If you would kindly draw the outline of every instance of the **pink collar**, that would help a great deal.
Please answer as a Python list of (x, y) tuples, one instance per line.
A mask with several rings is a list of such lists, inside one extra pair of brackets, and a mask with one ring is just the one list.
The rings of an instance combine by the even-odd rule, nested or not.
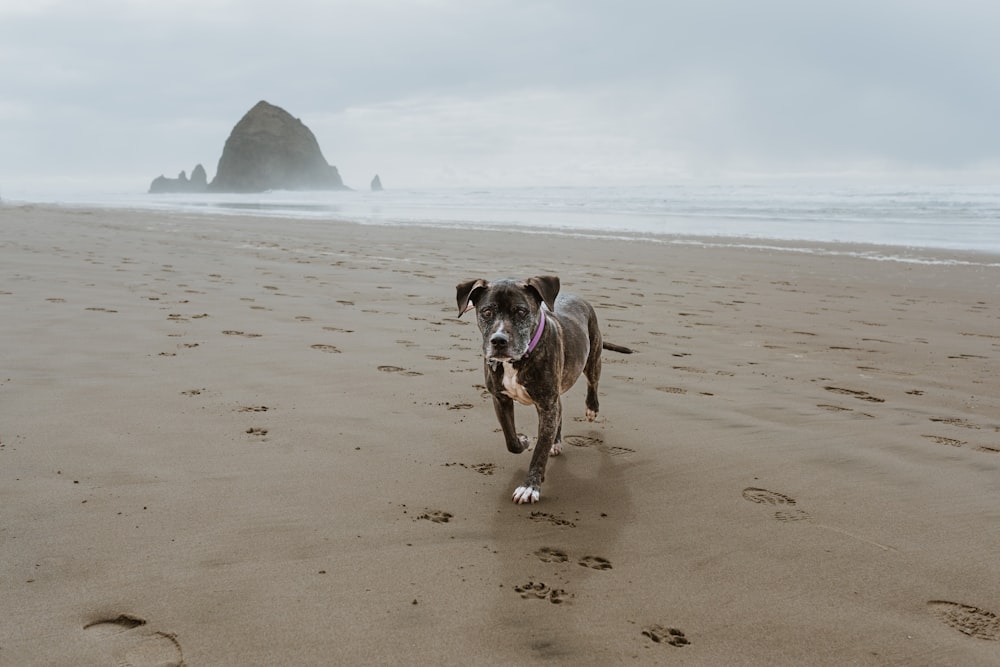
[(543, 306), (540, 310), (540, 319), (539, 324), (533, 337), (530, 342), (526, 352), (522, 357), (523, 358), (528, 356), (535, 348), (539, 342), (543, 333), (546, 319), (545, 312), (546, 308)]

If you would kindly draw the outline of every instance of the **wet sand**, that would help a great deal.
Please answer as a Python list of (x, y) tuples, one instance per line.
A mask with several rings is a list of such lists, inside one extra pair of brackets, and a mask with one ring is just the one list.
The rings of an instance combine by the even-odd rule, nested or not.
[[(966, 254), (962, 264), (918, 264), (803, 252), (491, 232), (7, 205), (0, 208), (0, 631), (0, 665), (530, 664), (995, 665), (1000, 655), (1000, 258)], [(463, 279), (558, 274), (564, 288), (594, 303), (607, 340), (634, 348), (633, 356), (605, 352), (599, 419), (585, 421), (582, 382), (564, 397), (564, 454), (551, 461), (539, 504), (517, 506), (509, 498), (527, 470), (528, 454), (508, 455), (483, 384), (479, 334), (470, 315), (457, 319), (454, 286)], [(534, 410), (517, 407), (519, 429), (535, 435)]]

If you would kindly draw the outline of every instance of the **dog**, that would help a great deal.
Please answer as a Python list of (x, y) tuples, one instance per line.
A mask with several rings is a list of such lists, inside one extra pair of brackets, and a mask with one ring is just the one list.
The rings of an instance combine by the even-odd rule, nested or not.
[(631, 354), (630, 348), (603, 342), (595, 311), (587, 301), (569, 294), (560, 294), (560, 279), (556, 276), (535, 276), (525, 280), (505, 279), (489, 282), (479, 278), (456, 285), (459, 316), (472, 309), (477, 310), (477, 321), (483, 336), (484, 374), (508, 451), (519, 454), (530, 446), (530, 438), (516, 432), (513, 402), (535, 407), (538, 415), (537, 440), (525, 483), (514, 490), (512, 501), (519, 504), (538, 502), (548, 457), (560, 454), (562, 445), (562, 414), (561, 395), (570, 389), (582, 374), (587, 381), (586, 416), (590, 422), (596, 418), (599, 410), (598, 385), (601, 373), (602, 349)]

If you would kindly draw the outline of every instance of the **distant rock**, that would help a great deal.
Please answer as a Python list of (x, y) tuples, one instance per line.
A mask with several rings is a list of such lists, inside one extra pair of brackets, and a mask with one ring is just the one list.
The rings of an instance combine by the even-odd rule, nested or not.
[(206, 190), (208, 186), (207, 175), (205, 169), (201, 164), (197, 164), (195, 168), (192, 171), (190, 182), (191, 185), (194, 190), (200, 192)]
[(377, 173), (372, 180), (370, 187), (372, 191), (382, 191), (383, 187), (380, 178)]
[(207, 179), (206, 172), (200, 163), (193, 169), (191, 179), (189, 179), (184, 171), (181, 171), (177, 178), (173, 179), (161, 175), (152, 181), (149, 189), (149, 193), (175, 193), (198, 192), (205, 192), (207, 188)]
[(320, 190), (346, 189), (336, 168), (327, 163), (312, 132), (300, 121), (284, 110), (261, 100), (236, 124), (225, 144), (215, 177), (208, 186), (208, 190), (218, 192), (257, 192), (276, 189), (295, 190), (311, 189)]

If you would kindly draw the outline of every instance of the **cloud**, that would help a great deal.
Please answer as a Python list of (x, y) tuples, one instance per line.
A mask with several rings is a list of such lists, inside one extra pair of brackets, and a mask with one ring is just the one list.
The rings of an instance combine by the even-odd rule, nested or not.
[(489, 0), (471, 3), (454, 0), (335, 2), (290, 0), (280, 3), (227, 0), (161, 2), (116, 0), (15, 2), (0, 0), (0, 119), (0, 179), (7, 182), (29, 173), (133, 176), (141, 188), (159, 172), (175, 173), (202, 161), (211, 174), (230, 128), (257, 101), (264, 98), (303, 119), (349, 182), (365, 184), (375, 170), (398, 184), (654, 182), (798, 173), (925, 170), (977, 170), (1000, 159), (1000, 136), (992, 129), (1000, 112), (1000, 46), (991, 31), (1000, 21), (1000, 6), (966, 0), (804, 3), (787, 0), (707, 0), (703, 3)]

